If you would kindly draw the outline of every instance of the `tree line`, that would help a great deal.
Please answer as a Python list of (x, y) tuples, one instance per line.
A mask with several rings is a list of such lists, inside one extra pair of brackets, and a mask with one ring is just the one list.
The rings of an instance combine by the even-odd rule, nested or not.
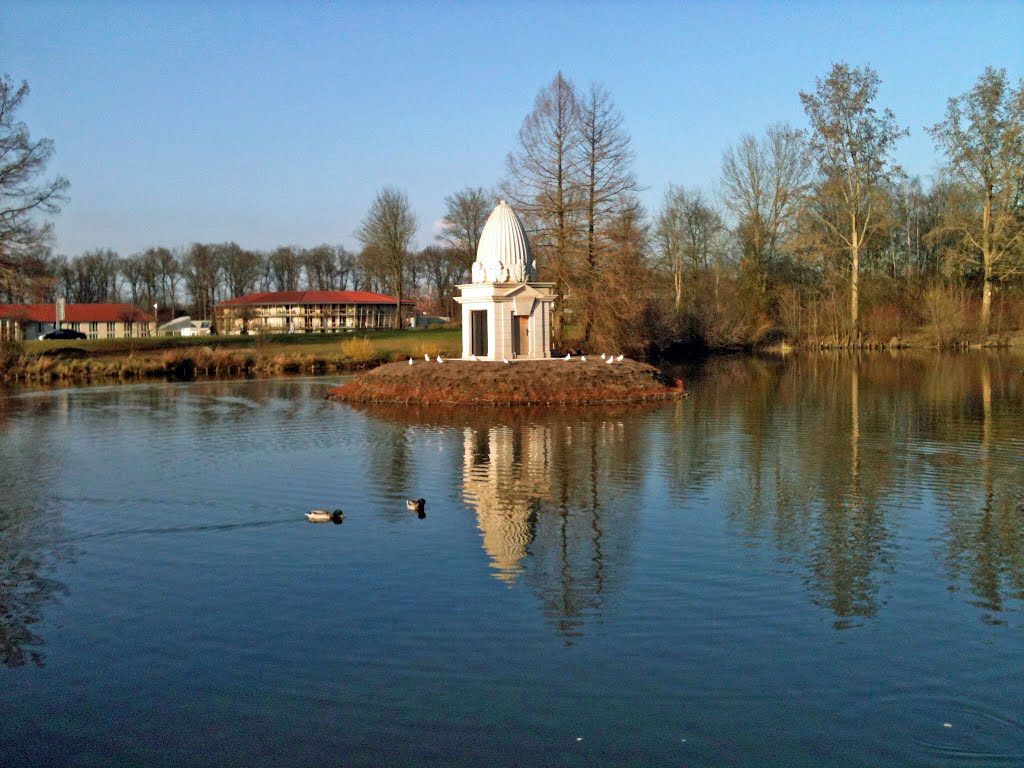
[[(500, 196), (509, 200), (525, 221), (544, 281), (555, 282), (554, 340), (559, 347), (604, 345), (637, 353), (675, 346), (740, 347), (783, 341), (852, 345), (882, 343), (922, 330), (941, 343), (997, 339), (1024, 328), (1024, 82), (1012, 83), (1004, 70), (987, 67), (969, 91), (949, 98), (943, 121), (926, 128), (943, 163), (934, 179), (908, 176), (895, 160), (896, 148), (909, 131), (878, 99), (880, 77), (874, 69), (839, 62), (798, 97), (807, 116), (805, 125), (768, 124), (761, 133), (743, 135), (722, 154), (719, 180), (703, 189), (682, 182), (669, 185), (655, 211), (642, 206), (630, 135), (609, 91), (597, 83), (582, 89), (560, 72), (538, 94), (506, 162), (507, 172), (492, 190), (470, 186), (446, 196), (442, 230), (433, 244), (414, 249), (417, 219), (404, 192), (390, 186), (379, 191), (354, 234), (362, 247), (356, 252), (329, 245), (249, 251), (233, 243), (154, 249), (124, 257), (95, 250), (70, 259), (49, 253), (44, 226), (10, 228), (0, 210), (0, 289), (5, 300), (25, 300), (28, 294), (66, 295), (70, 301), (128, 300), (141, 305), (184, 306), (204, 317), (219, 299), (257, 290), (356, 288), (415, 298), (422, 310), (453, 315), (455, 286), (467, 280), (484, 223)], [(19, 190), (38, 213), (54, 213), (66, 192), (66, 180)], [(39, 173), (53, 146), (38, 142), (25, 173)], [(5, 81), (4, 99), (17, 107), (24, 94)], [(7, 121), (0, 144), (12, 133)]]

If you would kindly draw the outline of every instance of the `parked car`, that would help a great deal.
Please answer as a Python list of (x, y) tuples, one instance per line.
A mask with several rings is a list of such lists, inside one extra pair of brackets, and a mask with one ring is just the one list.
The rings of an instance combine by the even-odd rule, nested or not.
[(68, 329), (57, 329), (39, 336), (39, 340), (69, 340), (86, 339), (87, 335), (79, 331)]

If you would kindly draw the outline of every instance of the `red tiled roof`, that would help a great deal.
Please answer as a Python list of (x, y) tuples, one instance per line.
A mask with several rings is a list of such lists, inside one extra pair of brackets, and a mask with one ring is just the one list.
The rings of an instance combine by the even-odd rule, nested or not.
[[(69, 304), (65, 304), (65, 313), (64, 322), (123, 322), (126, 316), (133, 321), (154, 321), (153, 316), (129, 304)], [(50, 323), (56, 321), (56, 305), (52, 304), (0, 304), (0, 317), (22, 319), (37, 323)]]
[[(366, 291), (287, 291), (254, 293), (230, 299), (220, 303), (220, 305), (262, 304), (393, 304), (397, 301), (395, 297)], [(412, 305), (413, 301), (404, 298), (402, 303)]]

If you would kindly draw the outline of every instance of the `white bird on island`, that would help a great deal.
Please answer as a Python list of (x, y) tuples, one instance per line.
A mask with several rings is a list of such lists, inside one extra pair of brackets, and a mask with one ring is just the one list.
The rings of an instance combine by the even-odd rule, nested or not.
[(430, 357), (429, 354), (425, 353), (424, 356), (424, 360), (429, 362), (430, 361)]
[(503, 357), (502, 362), (505, 364), (509, 364), (510, 361), (506, 358)]
[(567, 353), (567, 354), (564, 359), (564, 360), (568, 361), (571, 360), (571, 353)]
[(614, 357), (610, 356), (608, 356), (605, 361), (607, 364), (611, 364), (615, 361)]
[(603, 352), (600, 357), (601, 357), (602, 360), (606, 359), (606, 356)]
[(616, 360), (619, 362), (623, 361), (624, 357), (625, 356), (621, 354), (617, 356)]
[(408, 360), (408, 365), (412, 366), (413, 364), (413, 359), (410, 357)]
[(474, 354), (472, 354), (470, 359), (475, 362), (476, 361), (478, 360), (477, 356)]
[(587, 359), (586, 355), (581, 355), (581, 358), (580, 356), (581, 361), (586, 362), (587, 360)]
[(437, 363), (441, 363), (445, 362), (441, 355), (437, 355), (436, 360)]

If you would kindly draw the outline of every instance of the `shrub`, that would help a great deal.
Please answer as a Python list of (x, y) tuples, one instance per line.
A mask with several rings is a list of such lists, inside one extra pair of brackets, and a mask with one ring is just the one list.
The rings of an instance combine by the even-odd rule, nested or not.
[(340, 349), (342, 355), (354, 364), (363, 364), (368, 363), (378, 358), (378, 353), (375, 345), (366, 338), (353, 338), (341, 342)]
[(937, 286), (928, 289), (924, 295), (925, 318), (932, 340), (940, 346), (950, 346), (964, 343), (969, 340), (969, 301), (963, 288), (955, 286)]
[(22, 358), (24, 351), (24, 347), (20, 342), (13, 340), (4, 340), (0, 342), (0, 372), (5, 372), (19, 364)]

